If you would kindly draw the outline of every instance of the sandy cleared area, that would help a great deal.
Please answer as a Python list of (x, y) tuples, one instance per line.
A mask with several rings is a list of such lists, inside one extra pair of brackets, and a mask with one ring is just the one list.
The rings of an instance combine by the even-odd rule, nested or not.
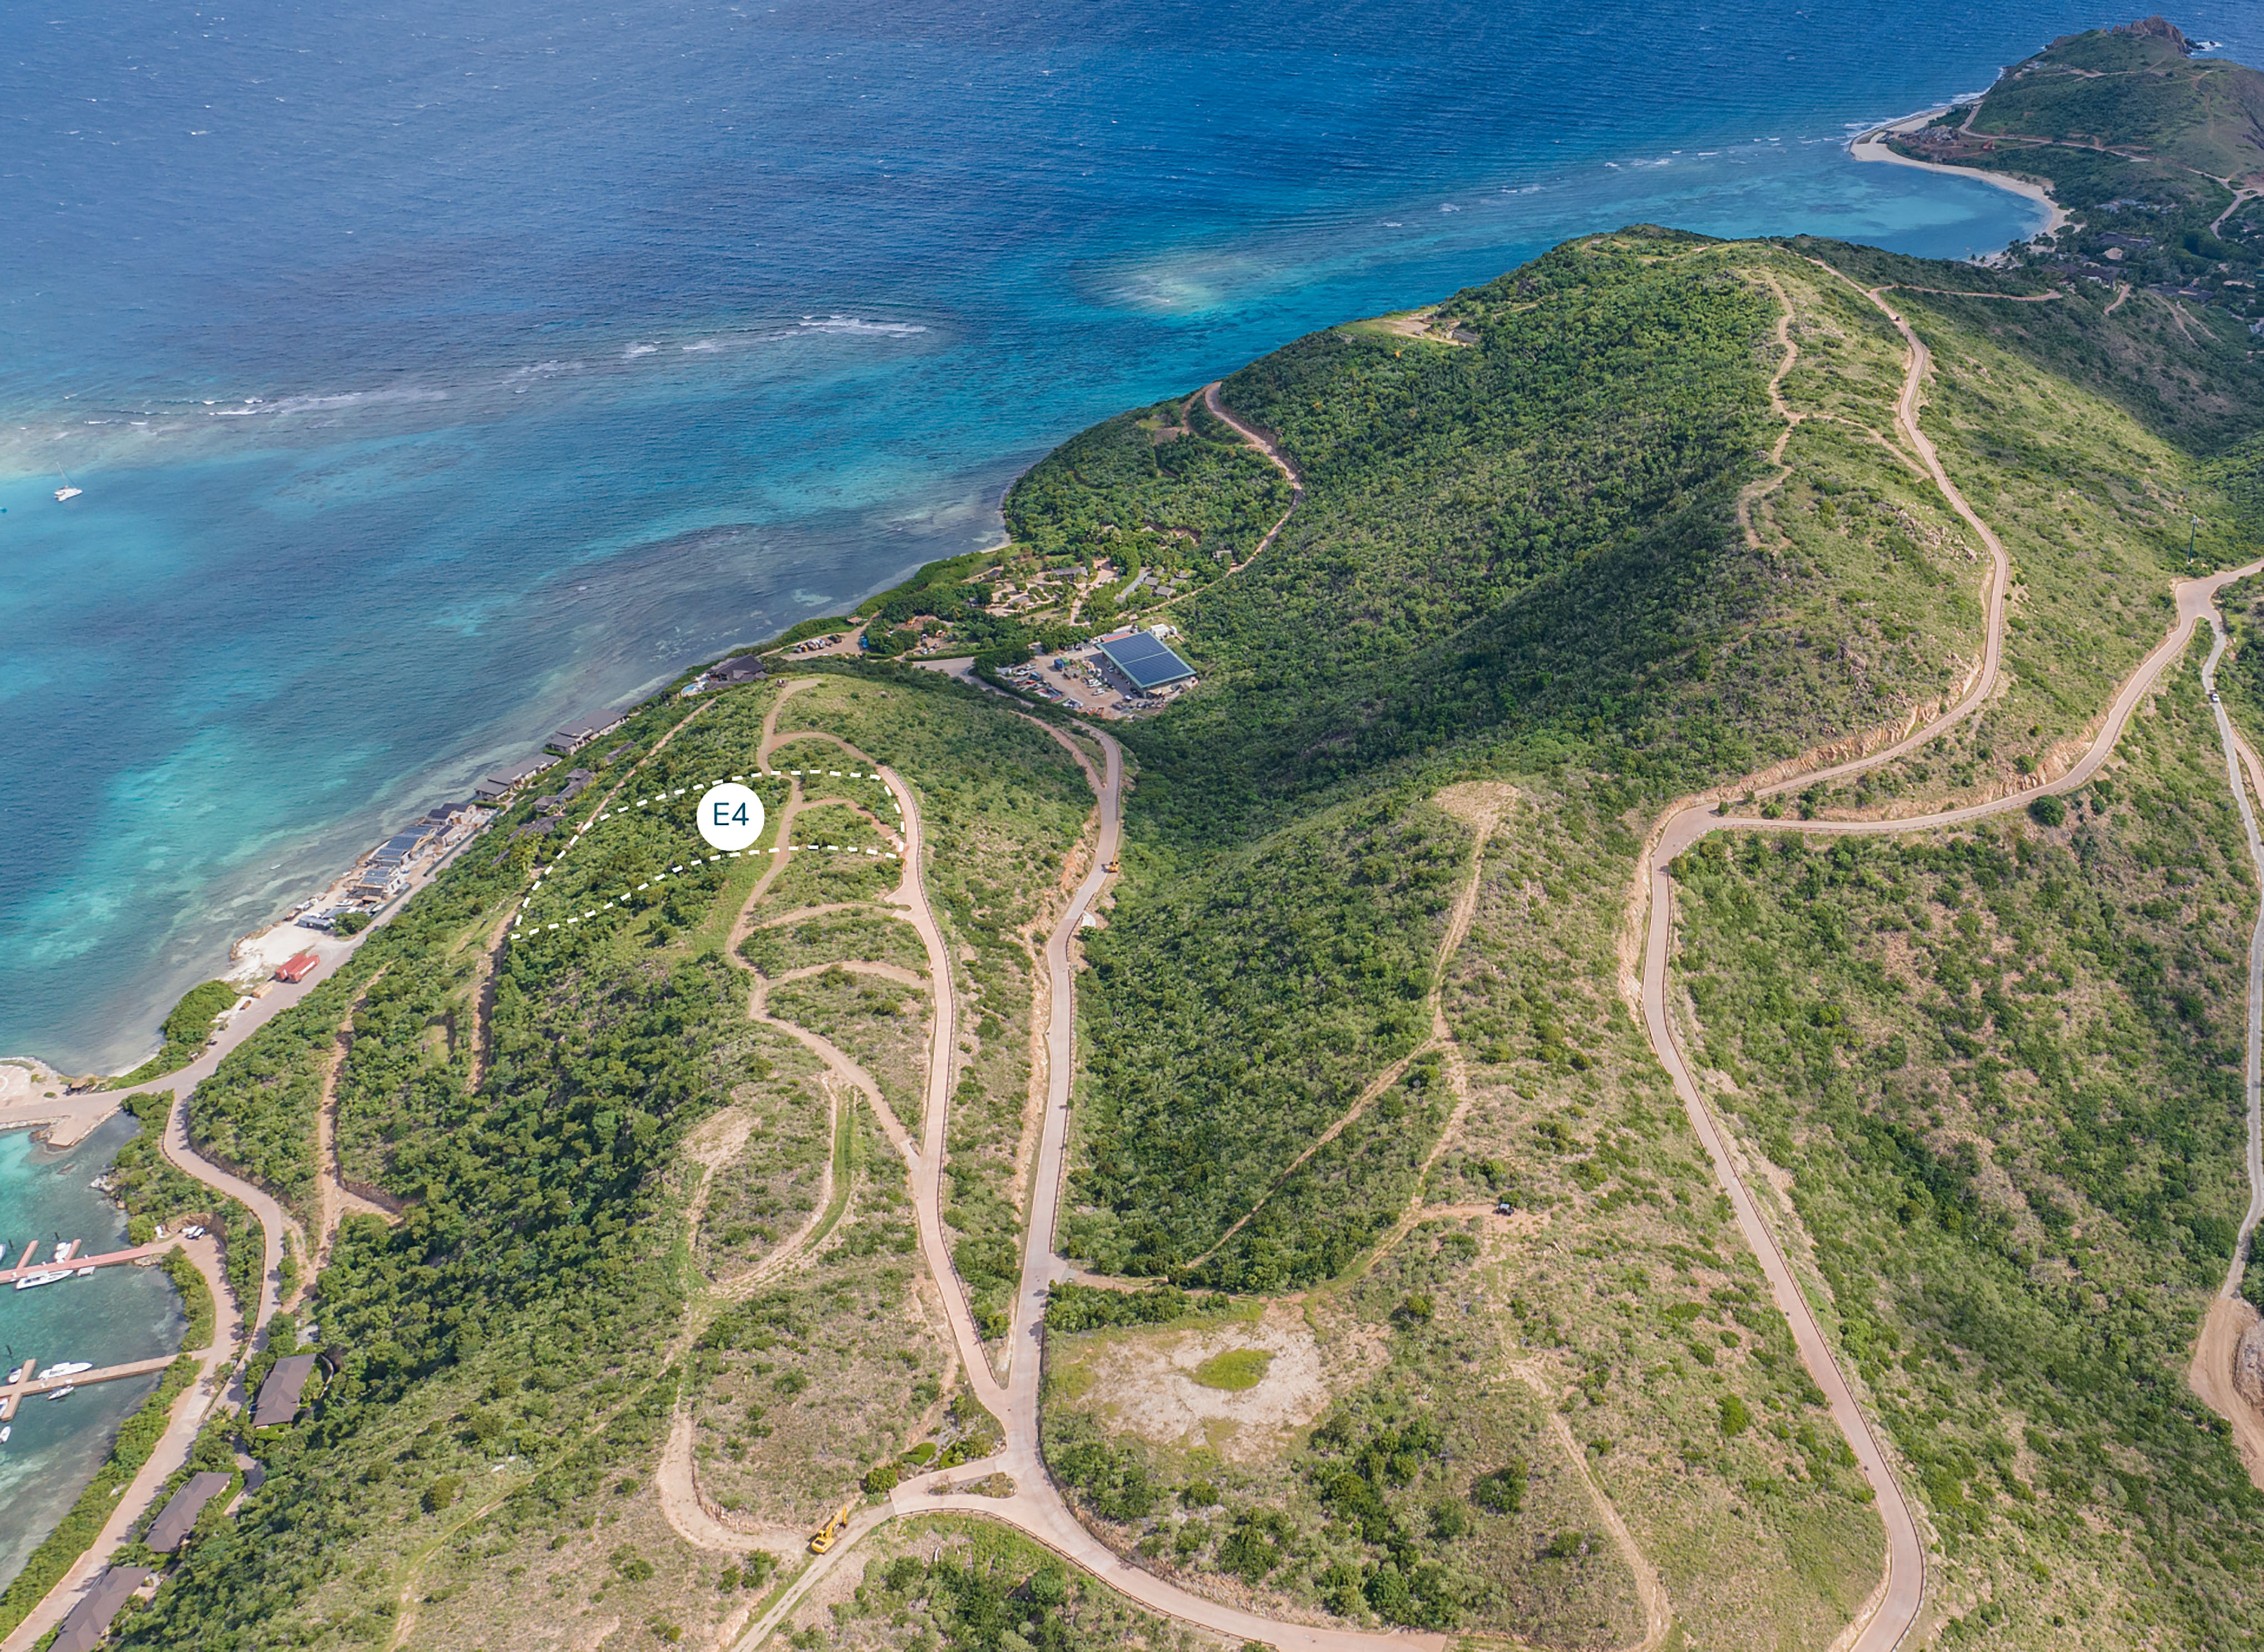
[(1883, 140), (1890, 136), (1918, 129), (1944, 112), (1939, 108), (1921, 112), (1864, 134), (1850, 146), (1851, 156), (1859, 162), (1880, 162), (1975, 180), (2024, 196), (2047, 209), (2050, 221), (2029, 238), (2033, 239), (2053, 234), (2069, 221), (2069, 215), (2043, 184), (1996, 172), (1914, 159), (1893, 151)]
[(301, 952), (313, 950), (323, 961), (323, 972), (352, 950), (347, 938), (299, 926), (294, 923), (282, 923), (241, 939), (232, 950), (231, 965), (225, 978), (240, 984), (250, 985), (271, 977), (276, 968)]
[[(1310, 1424), (1354, 1373), (1331, 1366), (1367, 1365), (1356, 1357), (1331, 1360), (1294, 1304), (1276, 1304), (1260, 1319), (1213, 1328), (1114, 1335), (1077, 1361), (1093, 1378), (1078, 1403), (1108, 1416), (1115, 1425), (1159, 1444), (1180, 1446), (1207, 1446), (1230, 1460), (1252, 1460), (1278, 1450), (1285, 1437)], [(1193, 1374), (1206, 1360), (1236, 1350), (1259, 1350), (1272, 1356), (1262, 1378), (1252, 1387), (1237, 1392), (1204, 1386)]]
[(2195, 1395), (2231, 1424), (2238, 1450), (2253, 1483), (2264, 1489), (2264, 1410), (2258, 1402), (2264, 1400), (2264, 1330), (2255, 1309), (2241, 1298), (2223, 1294), (2212, 1300), (2188, 1372), (2188, 1383)]
[(40, 1098), (48, 1091), (60, 1092), (63, 1085), (42, 1066), (12, 1058), (0, 1062), (0, 1106)]

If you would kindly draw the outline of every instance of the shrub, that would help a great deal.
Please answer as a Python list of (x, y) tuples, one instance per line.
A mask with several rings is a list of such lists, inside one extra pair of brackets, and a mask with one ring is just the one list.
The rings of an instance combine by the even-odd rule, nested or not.
[(1738, 1395), (1723, 1395), (1719, 1402), (1719, 1425), (1725, 1437), (1735, 1437), (1746, 1431), (1751, 1423), (1751, 1413)]
[(1470, 1492), (1471, 1500), (1480, 1508), (1497, 1514), (1516, 1513), (1521, 1507), (1527, 1489), (1528, 1471), (1523, 1460), (1513, 1460), (1504, 1467), (1482, 1476), (1473, 1482)]
[(426, 1513), (436, 1514), (446, 1510), (455, 1500), (462, 1487), (463, 1482), (461, 1476), (451, 1474), (438, 1477), (425, 1488), (420, 1498), (420, 1505)]
[(897, 1485), (900, 1477), (897, 1467), (891, 1462), (875, 1466), (864, 1475), (862, 1482), (863, 1489), (869, 1495), (880, 1496), (886, 1495)]
[(2038, 823), (2049, 828), (2055, 828), (2063, 824), (2066, 817), (2066, 808), (2064, 801), (2057, 795), (2046, 794), (2035, 798), (2029, 803), (2028, 812)]
[(1244, 1348), (1226, 1351), (1201, 1362), (1190, 1375), (1201, 1386), (1233, 1392), (1244, 1391), (1256, 1386), (1265, 1376), (1274, 1356), (1266, 1351)]

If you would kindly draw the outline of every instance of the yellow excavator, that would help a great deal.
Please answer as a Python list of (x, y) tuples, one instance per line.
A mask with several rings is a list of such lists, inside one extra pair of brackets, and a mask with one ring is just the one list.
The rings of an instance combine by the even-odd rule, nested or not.
[(824, 1522), (810, 1538), (809, 1546), (811, 1553), (821, 1554), (828, 1551), (836, 1540), (845, 1532), (850, 1521), (852, 1504), (845, 1503), (838, 1512)]

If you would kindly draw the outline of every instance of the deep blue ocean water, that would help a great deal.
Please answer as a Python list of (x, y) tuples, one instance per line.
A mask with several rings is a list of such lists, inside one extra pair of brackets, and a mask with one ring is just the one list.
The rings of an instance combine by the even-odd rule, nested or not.
[[(1119, 0), (1119, 4), (625, 4), (568, 12), (526, 0), (330, 9), (229, 0), (67, 9), (0, 0), (0, 1047), (86, 1070), (142, 1056), (171, 997), (219, 966), (227, 946), (386, 830), (577, 714), (991, 537), (1004, 485), (1052, 442), (1122, 406), (1191, 387), (1314, 326), (1437, 297), (1582, 230), (1644, 219), (1723, 234), (1811, 229), (1946, 257), (1992, 249), (2034, 227), (2035, 208), (2001, 190), (1847, 158), (1848, 128), (1974, 90), (2054, 33), (2112, 18), (2067, 0), (2010, 0), (1978, 17), (1959, 5), (1696, 0), (1687, 5)], [(2263, 31), (2255, 9), (2216, 0), (2181, 23), (2242, 49)]]

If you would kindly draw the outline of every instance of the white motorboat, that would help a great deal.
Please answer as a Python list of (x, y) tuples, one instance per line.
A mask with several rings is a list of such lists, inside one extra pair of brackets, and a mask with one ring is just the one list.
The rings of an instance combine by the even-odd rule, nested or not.
[(19, 1291), (47, 1285), (70, 1277), (69, 1270), (55, 1270), (37, 1272), (17, 1279), (14, 1288)]
[(97, 1268), (92, 1265), (86, 1265), (76, 1269), (75, 1277), (83, 1278), (91, 1276), (97, 1272)]
[(68, 1377), (92, 1369), (91, 1362), (60, 1362), (38, 1373), (38, 1380), (44, 1381), (59, 1377)]
[(76, 1392), (76, 1386), (68, 1384), (62, 1388), (55, 1390), (47, 1396), (50, 1401), (60, 1401)]

